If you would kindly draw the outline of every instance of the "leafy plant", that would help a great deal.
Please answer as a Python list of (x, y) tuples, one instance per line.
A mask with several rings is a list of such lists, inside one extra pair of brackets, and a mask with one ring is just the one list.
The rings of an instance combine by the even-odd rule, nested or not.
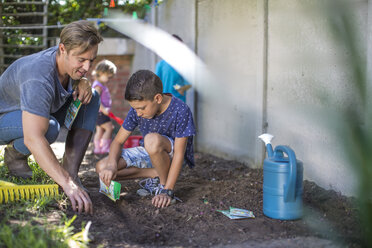
[[(109, 7), (111, 0), (94, 0), (86, 1), (68, 0), (64, 1), (56, 0), (51, 0), (48, 9), (48, 23), (52, 25), (59, 23), (63, 24), (67, 24), (73, 21), (81, 19), (92, 18), (100, 18), (104, 17), (105, 8), (119, 10), (123, 11), (125, 13), (130, 13), (130, 14), (134, 11), (138, 12), (138, 17), (143, 18), (153, 2), (152, 0), (133, 0), (115, 1), (115, 7)], [(163, 1), (155, 1), (154, 6), (159, 4)]]
[[(48, 6), (48, 25), (54, 25), (67, 24), (77, 20), (92, 18), (103, 18), (105, 13), (110, 9), (120, 10), (130, 14), (134, 12), (138, 18), (145, 18), (151, 7), (150, 5), (156, 6), (163, 2), (160, 0), (115, 0), (115, 7), (110, 8), (110, 4), (111, 0), (84, 0), (80, 1), (74, 0), (50, 0)], [(3, 44), (9, 46), (3, 48), (3, 53), (15, 56), (16, 57), (4, 57), (4, 64), (11, 64), (18, 56), (30, 54), (42, 50), (43, 38), (37, 36), (42, 34), (40, 29), (23, 30), (17, 29), (0, 30), (0, 37), (3, 37)], [(11, 27), (16, 25), (40, 23), (41, 26), (43, 22), (42, 16), (36, 16), (32, 15), (27, 17), (23, 16), (17, 16), (16, 13), (33, 12), (43, 12), (43, 5), (36, 5), (29, 1), (28, 4), (21, 5), (3, 4), (2, 9), (2, 13), (7, 14), (15, 14), (13, 15), (1, 15), (3, 25)], [(53, 29), (48, 28), (48, 37), (53, 38), (58, 37), (61, 30), (62, 29), (58, 27)], [(99, 24), (101, 31), (109, 30), (103, 22)], [(20, 45), (25, 46), (19, 50)], [(4, 3), (4, 0), (0, 0), (0, 3)]]
[[(61, 196), (51, 198), (49, 197), (36, 198), (32, 200), (22, 200), (15, 202), (10, 202), (6, 204), (0, 204), (0, 217), (1, 221), (0, 226), (0, 247), (87, 247), (89, 242), (88, 233), (90, 224), (85, 227), (83, 226), (81, 231), (74, 233), (74, 228), (72, 225), (77, 216), (74, 216), (69, 220), (64, 213), (60, 211), (66, 204), (66, 195), (59, 195)], [(5, 179), (14, 183), (21, 184), (29, 184), (54, 183), (39, 166), (35, 161), (29, 159), (29, 164), (33, 171), (34, 175), (31, 179), (26, 180), (14, 177), (10, 177), (7, 169), (3, 162), (3, 154), (0, 152), (0, 179)], [(45, 218), (40, 224), (40, 216), (45, 216), (44, 214), (51, 211), (57, 211), (61, 217), (58, 224), (51, 224)]]
[(357, 24), (352, 21), (355, 20), (352, 11), (354, 2), (342, 1), (325, 1), (320, 9), (325, 10), (324, 15), (329, 17), (330, 31), (333, 33), (335, 42), (341, 49), (347, 53), (347, 58), (345, 70), (351, 73), (350, 88), (348, 93), (354, 97), (348, 99), (347, 104), (340, 106), (332, 95), (327, 96), (323, 95), (321, 97), (326, 106), (331, 106), (327, 120), (330, 127), (330, 132), (336, 132), (335, 135), (339, 140), (348, 159), (348, 163), (356, 173), (358, 186), (358, 203), (361, 223), (363, 227), (364, 244), (367, 248), (372, 246), (372, 159), (372, 106), (369, 101), (370, 86), (367, 83), (366, 58), (365, 53), (360, 45), (360, 33), (358, 32)]
[(21, 185), (38, 184), (53, 184), (55, 183), (39, 166), (35, 161), (30, 158), (28, 159), (28, 163), (30, 167), (33, 172), (33, 174), (32, 178), (28, 179), (24, 179), (19, 177), (15, 177), (10, 175), (8, 169), (3, 163), (3, 158), (4, 157), (0, 156), (0, 180), (9, 181), (13, 183)]
[(60, 225), (49, 224), (46, 220), (43, 226), (33, 224), (33, 220), (29, 220), (22, 224), (9, 224), (11, 221), (8, 215), (2, 221), (0, 225), (1, 232), (0, 233), (0, 247), (46, 247), (77, 247), (86, 248), (89, 242), (88, 234), (90, 223), (85, 227), (83, 227), (81, 231), (74, 234), (74, 227), (71, 225), (76, 218), (75, 214), (71, 219), (67, 219), (64, 215)]

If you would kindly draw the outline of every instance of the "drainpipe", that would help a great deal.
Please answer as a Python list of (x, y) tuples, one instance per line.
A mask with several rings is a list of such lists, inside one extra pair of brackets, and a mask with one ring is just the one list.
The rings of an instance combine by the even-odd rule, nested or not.
[[(198, 0), (195, 0), (194, 5), (195, 3), (195, 8), (194, 25), (194, 52), (198, 57)], [(197, 129), (198, 129), (197, 125), (198, 121), (198, 114), (197, 110), (198, 100), (198, 95), (197, 86), (199, 82), (196, 81), (198, 80), (194, 80), (195, 84), (193, 87), (193, 107), (192, 112), (195, 124)], [(194, 139), (194, 146), (196, 149), (194, 150), (197, 150), (197, 134)]]
[[(158, 7), (154, 8), (153, 7), (153, 12), (151, 14), (151, 23), (156, 27), (158, 27)], [(150, 61), (151, 61), (151, 65), (150, 65), (153, 71), (155, 72), (155, 68), (158, 60), (158, 57), (154, 52), (150, 51), (151, 56)], [(147, 50), (149, 49), (147, 48), (146, 48)]]
[(255, 163), (255, 167), (262, 167), (263, 161), (265, 157), (265, 148), (262, 142), (259, 142), (258, 137), (260, 135), (267, 132), (268, 125), (267, 118), (267, 98), (268, 80), (267, 82), (268, 74), (268, 0), (257, 0), (258, 27), (258, 42), (259, 46), (260, 46), (258, 50), (260, 54), (258, 54), (257, 83), (257, 96), (258, 96), (256, 108), (257, 112), (256, 134), (255, 136), (257, 139), (256, 144)]
[[(372, 2), (368, 0), (368, 15), (367, 36), (367, 64), (366, 68), (367, 74), (367, 80), (366, 84), (367, 88), (367, 96), (371, 96), (372, 92), (372, 40)], [(371, 122), (372, 120), (368, 117), (372, 115), (372, 108), (370, 107), (369, 108), (365, 108), (369, 111), (365, 116), (366, 116), (365, 120), (366, 120), (367, 127), (371, 127), (372, 126)], [(372, 102), (372, 98), (370, 97), (366, 97), (366, 106), (371, 106)]]

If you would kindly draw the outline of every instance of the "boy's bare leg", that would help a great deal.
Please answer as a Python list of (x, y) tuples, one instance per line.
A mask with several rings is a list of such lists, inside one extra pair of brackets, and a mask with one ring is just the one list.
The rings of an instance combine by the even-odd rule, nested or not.
[[(153, 178), (159, 176), (161, 184), (165, 185), (167, 178), (170, 166), (170, 159), (169, 154), (171, 151), (171, 144), (169, 140), (165, 137), (159, 134), (155, 133), (150, 133), (145, 136), (144, 141), (144, 145), (146, 150), (150, 156), (151, 162), (154, 168), (143, 168), (131, 167), (127, 168), (126, 161), (122, 158), (120, 158), (118, 164), (118, 169), (117, 174), (115, 179), (120, 180), (140, 178)], [(99, 173), (103, 169), (106, 164), (107, 156), (97, 163), (96, 168), (96, 172)]]
[(150, 133), (145, 136), (144, 141), (144, 145), (146, 150), (150, 156), (151, 162), (157, 173), (160, 179), (161, 184), (165, 185), (167, 178), (170, 166), (170, 159), (169, 154), (171, 151), (171, 144), (169, 140), (165, 137), (159, 134), (155, 133)]
[[(117, 180), (136, 179), (139, 178), (153, 178), (159, 176), (154, 168), (146, 168), (128, 167), (130, 168), (125, 167), (121, 169), (119, 167), (117, 172), (116, 179)], [(119, 160), (123, 160), (124, 162), (124, 158)]]
[[(149, 178), (149, 177), (153, 178), (159, 175), (157, 173), (154, 168), (143, 168), (131, 167), (127, 168), (126, 161), (122, 158), (120, 158), (118, 164), (118, 170), (116, 175), (115, 180), (124, 180), (128, 179), (145, 178)], [(105, 157), (97, 163), (96, 168), (96, 172), (99, 173), (104, 167), (106, 163), (105, 162), (108, 158), (109, 157)]]

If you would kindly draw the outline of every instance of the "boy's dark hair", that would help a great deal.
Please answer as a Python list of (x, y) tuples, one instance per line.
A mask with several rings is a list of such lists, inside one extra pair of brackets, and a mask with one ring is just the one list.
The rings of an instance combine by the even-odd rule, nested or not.
[(162, 94), (163, 88), (162, 81), (157, 75), (152, 72), (148, 70), (139, 70), (133, 74), (130, 78), (127, 83), (125, 94), (125, 100), (130, 101), (139, 100), (137, 101), (149, 100), (153, 100), (156, 94)]

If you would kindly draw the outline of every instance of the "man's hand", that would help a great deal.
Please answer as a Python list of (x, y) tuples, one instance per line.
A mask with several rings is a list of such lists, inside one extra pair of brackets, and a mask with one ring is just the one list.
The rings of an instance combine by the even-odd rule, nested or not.
[(104, 168), (99, 174), (100, 179), (109, 187), (112, 179), (113, 179), (117, 176), (116, 175), (117, 170), (113, 168)]
[(152, 203), (155, 207), (160, 208), (168, 207), (170, 205), (172, 198), (169, 196), (165, 194), (160, 194), (155, 196), (154, 196), (152, 200)]
[(67, 195), (71, 202), (73, 211), (78, 211), (79, 215), (84, 209), (86, 213), (93, 214), (93, 205), (91, 200), (87, 192), (81, 188), (71, 179), (70, 179), (67, 184), (62, 187), (66, 195)]
[(90, 82), (87, 78), (83, 77), (84, 78), (81, 78), (79, 82), (72, 95), (73, 95), (73, 99), (76, 100), (77, 97), (81, 102), (83, 104), (87, 104), (91, 101), (92, 95), (92, 86)]
[(62, 187), (64, 191), (71, 201), (73, 210), (81, 213), (84, 209), (86, 213), (93, 214), (93, 209), (91, 200), (86, 192), (77, 185), (69, 175), (69, 174), (59, 163), (50, 146), (48, 141), (45, 137), (45, 134), (49, 126), (49, 119), (24, 111), (23, 110), (22, 116), (24, 139), (25, 144), (29, 149), (33, 155), (36, 161), (43, 170), (58, 184)]

